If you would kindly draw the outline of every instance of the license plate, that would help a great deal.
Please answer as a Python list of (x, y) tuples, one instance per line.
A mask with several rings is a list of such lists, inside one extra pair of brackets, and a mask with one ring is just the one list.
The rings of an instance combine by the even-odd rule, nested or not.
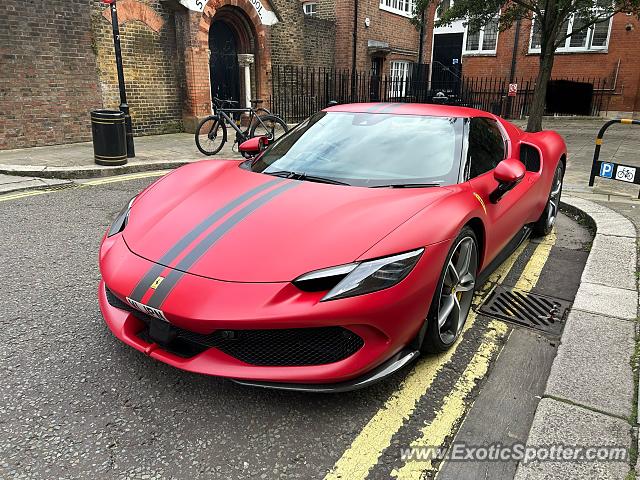
[(132, 299), (128, 297), (126, 299), (129, 304), (133, 307), (140, 311), (149, 315), (155, 318), (163, 321), (168, 322), (167, 318), (161, 310), (145, 305)]

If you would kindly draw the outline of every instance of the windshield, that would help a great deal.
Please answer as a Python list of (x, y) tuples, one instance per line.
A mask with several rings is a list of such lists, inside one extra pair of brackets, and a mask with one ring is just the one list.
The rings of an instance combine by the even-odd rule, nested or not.
[(372, 187), (402, 185), (449, 185), (457, 183), (461, 156), (462, 119), (458, 118), (347, 112), (319, 112), (302, 123), (271, 146), (251, 167), (252, 171), (282, 175), (289, 172), (301, 179), (315, 177), (336, 180), (351, 185)]

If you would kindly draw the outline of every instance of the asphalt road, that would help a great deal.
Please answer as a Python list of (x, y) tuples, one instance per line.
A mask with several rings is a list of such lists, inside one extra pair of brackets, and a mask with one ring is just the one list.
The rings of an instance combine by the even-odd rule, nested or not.
[[(397, 448), (408, 445), (443, 406), (446, 395), (455, 387), (468, 362), (485, 342), (492, 321), (479, 315), (450, 358), (427, 359), (366, 390), (337, 395), (319, 395), (272, 391), (239, 386), (229, 381), (182, 372), (151, 359), (114, 339), (102, 320), (96, 298), (98, 279), (97, 255), (100, 238), (114, 216), (131, 197), (154, 179), (139, 179), (22, 197), (0, 202), (0, 422), (0, 478), (72, 478), (322, 478), (329, 472), (339, 478), (342, 466), (359, 465), (370, 478), (388, 478), (394, 468), (401, 468)], [(557, 239), (539, 275), (542, 290), (572, 296), (575, 291), (590, 238), (585, 229), (563, 215), (559, 222)], [(366, 446), (377, 445), (379, 438), (361, 438), (368, 425), (380, 418), (391, 429), (389, 402), (408, 398), (415, 400), (408, 413), (373, 454)], [(537, 244), (528, 243), (504, 280), (523, 275)], [(488, 362), (497, 355), (511, 329), (502, 326), (492, 340)], [(421, 372), (434, 372), (434, 380), (425, 387)], [(463, 399), (469, 405), (478, 388)], [(452, 419), (451, 429), (459, 426), (460, 417)]]

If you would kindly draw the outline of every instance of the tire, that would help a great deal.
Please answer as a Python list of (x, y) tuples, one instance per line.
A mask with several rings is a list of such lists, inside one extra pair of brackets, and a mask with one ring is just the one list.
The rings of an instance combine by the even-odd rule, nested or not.
[(445, 261), (437, 286), (426, 321), (426, 332), (420, 349), (424, 353), (440, 353), (450, 348), (458, 338), (467, 319), (471, 306), (476, 287), (479, 254), (477, 238), (471, 227), (465, 226), (453, 242)]
[(559, 211), (559, 206), (561, 198), (564, 170), (562, 162), (558, 162), (558, 165), (554, 174), (552, 184), (547, 203), (543, 212), (539, 219), (533, 224), (532, 236), (537, 237), (542, 237), (548, 235), (552, 230)]
[(267, 136), (270, 143), (276, 140), (289, 131), (287, 124), (280, 118), (274, 115), (264, 115), (259, 117), (262, 123), (260, 121), (256, 120), (250, 131), (250, 137), (261, 136)]
[(202, 120), (196, 129), (195, 138), (196, 145), (200, 152), (206, 155), (214, 155), (219, 152), (227, 141), (227, 134), (226, 125), (216, 116), (209, 116)]

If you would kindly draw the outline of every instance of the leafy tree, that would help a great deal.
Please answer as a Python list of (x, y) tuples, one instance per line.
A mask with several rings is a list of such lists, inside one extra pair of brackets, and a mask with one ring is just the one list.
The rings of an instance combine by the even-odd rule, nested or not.
[[(542, 130), (542, 117), (544, 112), (547, 87), (551, 75), (556, 49), (563, 44), (568, 36), (566, 25), (571, 17), (575, 17), (572, 34), (584, 32), (596, 23), (607, 22), (615, 14), (621, 12), (634, 13), (640, 17), (640, 0), (454, 0), (454, 5), (442, 12), (436, 26), (450, 25), (454, 21), (464, 19), (471, 31), (476, 31), (498, 17), (500, 31), (508, 29), (517, 21), (524, 19), (535, 19), (535, 33), (540, 39), (539, 68), (526, 131), (535, 132)], [(416, 0), (414, 23), (419, 24), (431, 3), (441, 4), (441, 0)]]

